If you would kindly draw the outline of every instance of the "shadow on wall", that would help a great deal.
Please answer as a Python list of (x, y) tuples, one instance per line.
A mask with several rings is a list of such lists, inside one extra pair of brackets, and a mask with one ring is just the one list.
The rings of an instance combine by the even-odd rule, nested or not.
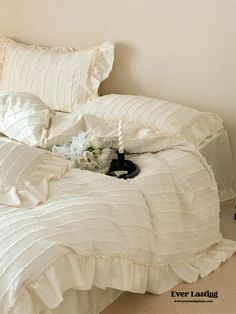
[(114, 93), (119, 94), (119, 93), (124, 94), (137, 94), (137, 90), (138, 91), (142, 90), (141, 86), (137, 78), (136, 74), (134, 70), (139, 58), (139, 53), (137, 53), (137, 48), (131, 46), (132, 45), (121, 42), (116, 42), (115, 47), (115, 57), (114, 61), (113, 68), (109, 76), (101, 85), (100, 91), (100, 95), (102, 95)]

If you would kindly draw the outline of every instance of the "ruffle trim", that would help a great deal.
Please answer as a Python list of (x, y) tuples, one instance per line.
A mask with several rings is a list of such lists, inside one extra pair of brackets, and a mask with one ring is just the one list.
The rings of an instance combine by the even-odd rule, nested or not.
[(1, 187), (0, 196), (0, 202), (8, 206), (22, 207), (27, 208), (32, 208), (36, 206), (39, 202), (45, 202), (48, 196), (49, 190), (48, 186), (50, 180), (54, 179), (58, 179), (62, 177), (65, 173), (65, 172), (73, 167), (73, 162), (67, 160), (58, 155), (54, 154), (50, 152), (45, 152), (32, 162), (32, 163), (24, 174), (24, 175), (20, 180), (17, 186), (5, 186)]
[(202, 143), (209, 137), (211, 137), (216, 133), (223, 129), (223, 122), (221, 118), (221, 117), (216, 114), (204, 112), (203, 112), (195, 116), (186, 124), (182, 127), (181, 126), (180, 130), (177, 132), (182, 135), (184, 139), (198, 147), (202, 147)]
[(45, 309), (55, 309), (63, 300), (63, 296), (64, 292), (70, 289), (83, 290), (89, 290), (94, 286), (101, 289), (110, 288), (137, 293), (143, 293), (147, 291), (157, 294), (164, 293), (182, 281), (189, 283), (195, 282), (199, 277), (203, 278), (219, 267), (221, 263), (233, 255), (236, 250), (236, 241), (222, 239), (222, 241), (212, 246), (202, 253), (195, 255), (193, 259), (182, 263), (157, 265), (139, 262), (127, 257), (121, 256), (100, 256), (96, 255), (88, 256), (79, 256), (70, 252), (64, 255), (58, 257), (53, 261), (43, 270), (28, 282), (28, 284), (22, 288), (15, 300), (15, 304), (4, 314), (32, 314), (32, 307), (34, 314), (36, 314)]
[(90, 64), (88, 76), (87, 87), (87, 101), (93, 100), (93, 99), (98, 97), (98, 90), (101, 82), (105, 80), (109, 75), (112, 69), (114, 60), (114, 45), (112, 42), (108, 41), (106, 42), (105, 42), (99, 46), (91, 48), (92, 49), (96, 49), (96, 53), (94, 55), (94, 60)]

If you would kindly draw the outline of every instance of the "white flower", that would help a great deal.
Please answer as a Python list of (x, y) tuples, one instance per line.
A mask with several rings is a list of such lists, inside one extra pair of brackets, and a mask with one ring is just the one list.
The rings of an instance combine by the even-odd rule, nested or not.
[(90, 162), (89, 169), (93, 169), (92, 170), (96, 168), (97, 167), (99, 167), (98, 163), (94, 160), (93, 160)]
[(92, 153), (95, 158), (99, 155), (101, 154), (101, 150), (99, 149), (96, 149), (92, 150)]
[[(94, 169), (99, 166), (98, 165), (98, 164), (93, 157), (93, 154), (91, 152), (87, 151), (83, 153), (83, 157), (79, 157), (77, 160), (77, 162), (80, 168), (85, 169), (93, 170)], [(92, 159), (91, 157), (92, 155)]]
[(90, 138), (91, 147), (94, 149), (98, 149), (102, 147), (102, 144), (98, 137), (96, 135), (92, 135)]
[(87, 164), (87, 160), (83, 157), (79, 157), (77, 160), (78, 164), (83, 167), (85, 164), (86, 162)]
[(84, 151), (82, 155), (83, 157), (84, 158), (88, 161), (94, 160), (94, 156), (92, 152), (88, 151), (85, 151), (85, 153)]
[(111, 155), (111, 149), (109, 148), (104, 148), (101, 150), (101, 154), (103, 154), (109, 156)]
[(91, 170), (98, 169), (108, 165), (111, 159), (112, 153), (112, 149), (108, 148), (103, 148), (103, 142), (99, 137), (92, 133), (88, 131), (89, 132), (82, 132), (72, 138), (72, 143), (66, 143), (62, 146), (58, 147), (53, 147), (53, 151), (57, 151), (59, 153), (72, 160), (76, 161), (78, 167), (82, 169), (86, 169)]
[(98, 156), (96, 160), (97, 160), (97, 161), (101, 166), (105, 166), (108, 160), (108, 156), (104, 154), (102, 154)]
[(83, 164), (83, 168), (88, 169), (90, 169), (91, 165), (91, 163), (90, 162), (86, 162)]

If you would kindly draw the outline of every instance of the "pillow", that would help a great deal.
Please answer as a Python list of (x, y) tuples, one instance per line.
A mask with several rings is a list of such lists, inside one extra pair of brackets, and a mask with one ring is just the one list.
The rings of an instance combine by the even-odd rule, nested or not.
[(57, 51), (33, 46), (29, 46), (10, 40), (3, 40), (1, 45), (2, 49), (3, 67), (0, 88), (3, 90), (32, 93), (38, 96), (51, 108), (59, 111), (70, 112), (76, 109), (77, 107), (98, 96), (98, 89), (101, 82), (108, 77), (113, 64), (114, 54), (114, 45), (110, 42), (106, 42), (100, 45), (86, 50), (76, 51)]
[(223, 128), (223, 123), (221, 118), (217, 115), (213, 113), (203, 112), (178, 104), (158, 99), (139, 96), (112, 94), (100, 97), (84, 106), (81, 110), (82, 113), (87, 113), (95, 115), (106, 120), (123, 120), (129, 122), (135, 123), (139, 125), (153, 129), (160, 132), (174, 136), (179, 136), (197, 146), (200, 147), (202, 142), (208, 137), (214, 134)]
[(47, 198), (48, 194), (48, 188), (49, 180), (61, 177), (66, 171), (72, 167), (73, 163), (57, 155), (47, 151), (36, 148), (30, 147), (24, 144), (18, 143), (9, 139), (4, 138), (0, 138), (0, 203), (10, 206), (31, 208), (35, 206), (40, 202), (44, 202)]
[(52, 110), (45, 105), (38, 97), (30, 94), (0, 91), (0, 132), (8, 137), (16, 140), (20, 142), (25, 143), (31, 146), (42, 146), (44, 142), (47, 137), (48, 132), (51, 118), (54, 114)]
[[(4, 63), (5, 53), (7, 47), (9, 42), (14, 42), (12, 39), (3, 37), (1, 38), (0, 39), (0, 80), (1, 80), (3, 64)], [(28, 45), (24, 45), (23, 43), (18, 43), (21, 44), (23, 46), (28, 47), (43, 49), (51, 51), (64, 52), (75, 51), (75, 49), (73, 47), (65, 46), (45, 47), (44, 47), (33, 45), (32, 46)]]

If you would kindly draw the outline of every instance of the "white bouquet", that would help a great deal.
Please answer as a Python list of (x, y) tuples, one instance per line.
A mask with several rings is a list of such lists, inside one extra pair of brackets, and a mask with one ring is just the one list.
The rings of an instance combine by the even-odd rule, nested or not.
[(71, 144), (66, 144), (62, 147), (54, 146), (52, 150), (55, 152), (62, 154), (67, 158), (75, 161), (78, 168), (101, 172), (105, 172), (109, 170), (109, 168), (113, 153), (112, 149), (108, 147), (105, 147), (99, 137), (94, 134), (90, 132), (83, 132), (78, 135), (73, 137)]

